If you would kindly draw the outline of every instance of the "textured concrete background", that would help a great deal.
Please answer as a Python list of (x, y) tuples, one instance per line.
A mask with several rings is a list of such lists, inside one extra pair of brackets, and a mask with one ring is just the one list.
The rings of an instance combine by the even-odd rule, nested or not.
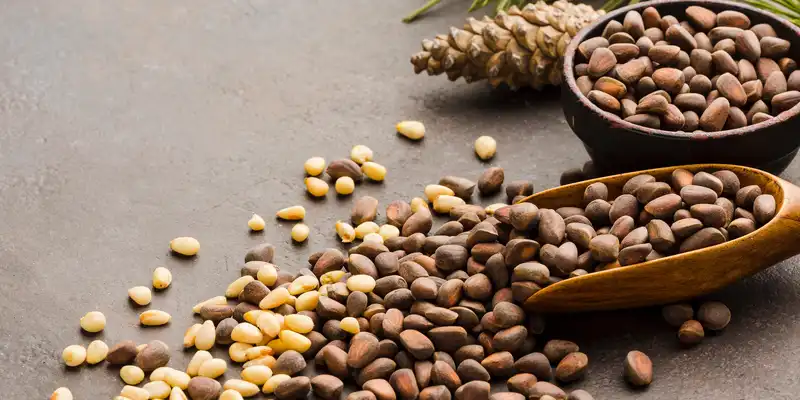
[[(362, 184), (356, 194), (373, 194), (385, 205), (389, 200), (419, 195), (424, 185), (447, 173), (476, 177), (485, 166), (472, 157), (471, 143), (479, 134), (490, 134), (499, 141), (499, 155), (491, 164), (506, 167), (507, 179), (530, 178), (539, 190), (557, 185), (561, 171), (584, 163), (586, 154), (562, 119), (556, 90), (547, 93), (491, 91), (484, 85), (451, 84), (444, 78), (415, 77), (407, 60), (422, 37), (430, 37), (464, 18), (465, 1), (450, 1), (438, 11), (410, 26), (399, 23), (400, 17), (421, 1), (225, 1), (221, 0), (121, 1), (7, 0), (0, 3), (0, 302), (0, 390), (3, 399), (44, 399), (58, 386), (70, 386), (78, 399), (109, 399), (123, 387), (115, 371), (104, 366), (66, 370), (59, 359), (64, 346), (93, 340), (81, 334), (77, 320), (87, 311), (98, 309), (106, 314), (109, 326), (99, 337), (110, 343), (129, 338), (141, 342), (158, 337), (178, 349), (184, 329), (193, 322), (189, 308), (198, 301), (221, 293), (237, 275), (245, 249), (266, 239), (278, 247), (276, 264), (289, 269), (301, 269), (312, 250), (334, 245), (333, 222), (348, 215), (351, 199), (312, 201), (303, 194), (301, 165), (309, 156), (345, 157), (353, 144), (368, 144), (390, 172), (384, 185)], [(734, 317), (726, 332), (691, 350), (679, 349), (672, 330), (661, 322), (658, 309), (552, 318), (549, 334), (577, 340), (592, 362), (588, 377), (570, 388), (587, 388), (598, 399), (797, 399), (800, 337), (796, 259), (738, 284), (715, 296), (729, 303)], [(137, 327), (137, 312), (126, 300), (127, 287), (148, 284), (153, 267), (167, 265), (174, 274), (173, 287), (154, 296), (152, 307), (173, 313), (169, 327), (146, 329)], [(631, 348), (646, 351), (655, 363), (655, 383), (645, 392), (630, 391), (621, 380), (621, 360)], [(307, 245), (293, 247), (289, 240), (290, 224), (271, 221), (276, 209), (298, 203), (307, 206), (312, 235)], [(195, 235), (203, 245), (200, 255), (189, 262), (168, 256), (167, 241), (179, 235)], [(407, 117), (426, 121), (429, 133), (423, 143), (411, 143), (395, 136), (392, 124)], [(265, 234), (249, 235), (245, 223), (254, 211), (269, 219)], [(794, 162), (785, 177), (800, 182), (800, 163)], [(189, 355), (175, 355), (170, 365), (184, 368)]]

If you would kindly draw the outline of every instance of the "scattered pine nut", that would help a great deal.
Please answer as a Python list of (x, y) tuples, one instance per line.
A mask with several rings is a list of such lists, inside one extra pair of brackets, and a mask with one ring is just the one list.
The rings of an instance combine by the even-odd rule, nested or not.
[(439, 196), (444, 195), (454, 196), (455, 194), (453, 190), (445, 186), (436, 184), (430, 184), (425, 187), (424, 192), (425, 195), (430, 202), (434, 202)]
[(265, 220), (260, 216), (256, 214), (253, 214), (251, 218), (248, 222), (248, 227), (253, 231), (260, 231), (264, 230), (265, 226)]
[(314, 177), (305, 177), (305, 183), (308, 193), (315, 197), (324, 197), (328, 193), (329, 189), (328, 183), (321, 179)]
[(183, 341), (184, 348), (189, 348), (194, 346), (196, 338), (198, 332), (202, 326), (199, 322), (191, 326), (185, 331)]
[(276, 214), (276, 216), (281, 219), (288, 220), (300, 220), (304, 219), (306, 213), (303, 206), (292, 206), (279, 210)]
[(281, 328), (281, 324), (275, 316), (275, 315), (268, 313), (264, 313), (258, 318), (257, 325), (260, 330), (265, 334), (270, 337), (274, 337), (278, 336)]
[(308, 237), (310, 233), (310, 228), (304, 224), (300, 223), (295, 225), (294, 225), (291, 231), (291, 235), (292, 239), (296, 242), (304, 242)]
[(66, 365), (71, 367), (75, 367), (80, 365), (86, 360), (87, 352), (83, 346), (79, 345), (70, 345), (63, 350), (62, 354), (62, 358)]
[(105, 327), (106, 323), (106, 319), (103, 313), (96, 311), (91, 311), (84, 315), (80, 320), (80, 325), (83, 330), (90, 333), (96, 333), (102, 331)]
[(209, 377), (207, 378), (215, 379), (225, 373), (227, 369), (227, 363), (222, 359), (215, 358), (204, 362), (200, 367), (198, 371), (198, 376)]
[(168, 288), (172, 281), (172, 274), (167, 268), (163, 267), (158, 267), (153, 271), (152, 283), (154, 288), (158, 290), (162, 290)]
[(203, 306), (208, 305), (222, 305), (227, 304), (227, 298), (224, 296), (218, 296), (208, 299), (197, 304), (192, 309), (194, 313), (199, 313)]
[(355, 238), (355, 230), (351, 225), (346, 223), (342, 221), (337, 221), (336, 226), (335, 224), (335, 229), (338, 235), (343, 243), (351, 243)]
[(191, 378), (188, 374), (182, 371), (174, 369), (171, 369), (167, 372), (165, 382), (174, 387), (178, 387), (182, 389), (187, 389)]
[(423, 199), (419, 197), (416, 197), (411, 200), (410, 205), (412, 212), (416, 213), (418, 211), (422, 208), (424, 208), (428, 209), (429, 207), (428, 203)]
[(252, 347), (246, 350), (246, 360), (253, 360), (255, 359), (273, 355), (275, 351), (267, 346), (264, 345)]
[(161, 399), (165, 398), (170, 395), (171, 389), (170, 385), (165, 382), (161, 381), (152, 381), (154, 382), (149, 382), (142, 387), (145, 390), (149, 393), (151, 399)]
[(86, 362), (91, 365), (97, 364), (105, 360), (107, 355), (109, 351), (109, 347), (103, 341), (99, 340), (95, 340), (88, 345), (87, 350)]
[(148, 287), (142, 286), (138, 286), (128, 289), (128, 295), (132, 301), (138, 305), (143, 306), (150, 304), (152, 299), (152, 295), (151, 291)]
[(168, 400), (188, 400), (187, 396), (186, 395), (182, 389), (178, 387), (173, 387)]
[(418, 140), (422, 139), (425, 135), (426, 131), (425, 127), (423, 123), (418, 121), (401, 121), (396, 125), (396, 129), (398, 133), (412, 140)]
[(260, 388), (257, 385), (247, 381), (238, 379), (229, 379), (224, 383), (223, 388), (226, 391), (234, 391), (238, 393), (244, 397), (249, 397), (254, 396), (260, 392)]
[(263, 339), (263, 335), (261, 331), (255, 326), (251, 324), (246, 322), (242, 322), (235, 326), (231, 334), (231, 339), (237, 342), (252, 344), (259, 344)]
[(355, 229), (355, 234), (357, 239), (363, 239), (366, 234), (372, 233), (376, 233), (380, 231), (380, 226), (376, 223), (372, 221), (367, 221), (358, 225)]
[(167, 324), (171, 319), (170, 314), (160, 310), (148, 310), (140, 313), (140, 323), (145, 326), (159, 326)]
[(53, 392), (49, 399), (52, 400), (74, 400), (73, 396), (71, 392), (68, 388), (64, 387), (60, 387)]
[(481, 136), (475, 141), (474, 145), (475, 151), (479, 158), (483, 160), (488, 160), (494, 157), (497, 149), (497, 144), (494, 138), (487, 136)]
[(149, 377), (150, 381), (166, 381), (168, 373), (173, 369), (169, 367), (160, 367), (152, 371)]
[(306, 173), (311, 176), (316, 176), (320, 175), (324, 171), (326, 164), (325, 159), (321, 157), (310, 157), (304, 164), (304, 168)]
[(134, 365), (126, 365), (121, 368), (119, 373), (121, 378), (126, 384), (136, 386), (144, 380), (145, 375), (142, 369)]
[(245, 286), (256, 279), (249, 275), (245, 275), (235, 280), (229, 284), (224, 295), (228, 298), (237, 298), (242, 292)]
[[(220, 395), (219, 400), (243, 400), (243, 398), (242, 394), (235, 390), (229, 389), (227, 389)], [(227, 381), (226, 384), (227, 386)]]
[(188, 256), (193, 256), (197, 254), (200, 248), (200, 244), (198, 240), (194, 238), (190, 237), (178, 237), (170, 241), (170, 249), (174, 252), (181, 255)]
[(384, 242), (383, 238), (380, 234), (376, 233), (370, 233), (366, 235), (365, 235), (363, 239), (364, 242), (373, 242), (381, 244)]
[(466, 204), (464, 200), (459, 197), (447, 195), (442, 195), (433, 200), (433, 207), (436, 212), (443, 213), (449, 213), (453, 207)]
[(195, 347), (199, 350), (207, 350), (211, 349), (214, 345), (216, 336), (216, 332), (214, 324), (212, 320), (206, 320), (202, 325), (200, 329), (198, 330), (195, 341)]
[(242, 379), (257, 385), (263, 385), (272, 377), (273, 373), (269, 367), (261, 365), (257, 365), (242, 369), (241, 375)]
[(262, 266), (259, 270), (257, 274), (257, 279), (263, 283), (268, 287), (274, 285), (277, 279), (277, 270), (273, 264), (267, 263)]
[(186, 371), (188, 375), (193, 377), (198, 375), (199, 370), (201, 365), (210, 360), (214, 358), (209, 352), (204, 350), (201, 350), (196, 352), (190, 361), (187, 367)]
[(382, 181), (385, 179), (387, 171), (383, 165), (373, 162), (369, 161), (362, 164), (362, 172), (370, 179), (374, 181)]
[(252, 348), (253, 346), (247, 343), (243, 343), (235, 342), (229, 348), (228, 352), (230, 357), (232, 361), (240, 363), (248, 360), (246, 355), (248, 350)]
[(374, 154), (372, 150), (368, 147), (364, 145), (355, 145), (351, 150), (350, 155), (351, 159), (358, 164), (364, 164), (365, 162), (372, 161)]
[[(272, 356), (264, 356), (254, 359), (250, 360), (241, 366), (244, 368), (261, 365), (266, 366), (270, 368), (273, 368), (276, 362), (276, 358)], [(268, 347), (267, 345), (263, 347)]]
[(348, 176), (343, 176), (336, 179), (335, 184), (335, 189), (338, 194), (343, 195), (348, 195), (354, 193), (355, 184), (354, 180)]
[(390, 238), (396, 237), (400, 236), (400, 232), (399, 228), (393, 225), (386, 224), (381, 226), (380, 227), (378, 233), (383, 239), (384, 241)]
[(120, 395), (130, 400), (146, 400), (150, 399), (150, 394), (147, 390), (138, 387), (127, 385), (120, 391)]

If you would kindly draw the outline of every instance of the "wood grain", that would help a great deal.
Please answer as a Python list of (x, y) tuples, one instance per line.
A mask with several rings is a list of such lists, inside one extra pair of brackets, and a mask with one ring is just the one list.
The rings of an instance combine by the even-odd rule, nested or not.
[(729, 169), (739, 176), (742, 187), (753, 184), (759, 185), (763, 193), (774, 195), (778, 208), (775, 216), (770, 222), (748, 235), (711, 247), (630, 266), (612, 268), (563, 281), (546, 287), (529, 298), (524, 305), (529, 310), (539, 312), (569, 312), (629, 308), (672, 303), (712, 292), (800, 253), (800, 188), (769, 173), (752, 168), (725, 164), (696, 164), (654, 169), (610, 176), (563, 186), (538, 193), (524, 199), (542, 208), (556, 208), (566, 206), (581, 206), (584, 189), (591, 183), (602, 182), (609, 187), (609, 199), (618, 196), (624, 183), (633, 176), (645, 173), (653, 175), (660, 181), (669, 181), (672, 171), (681, 167), (693, 172)]

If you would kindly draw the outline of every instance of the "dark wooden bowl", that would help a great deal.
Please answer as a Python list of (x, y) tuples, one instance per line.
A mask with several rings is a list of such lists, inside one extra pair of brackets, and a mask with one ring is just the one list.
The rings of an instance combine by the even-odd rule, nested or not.
[(657, 0), (640, 3), (611, 12), (592, 25), (582, 30), (571, 41), (564, 56), (562, 91), (562, 106), (567, 122), (575, 134), (580, 138), (598, 170), (605, 174), (668, 166), (701, 163), (726, 163), (750, 166), (776, 173), (782, 172), (796, 155), (800, 144), (800, 105), (767, 121), (742, 128), (711, 133), (675, 132), (649, 128), (632, 124), (613, 114), (603, 111), (581, 94), (576, 85), (574, 73), (575, 57), (578, 44), (589, 38), (600, 36), (607, 22), (614, 20), (622, 21), (626, 13), (631, 10), (640, 11), (649, 6), (656, 7), (662, 16), (670, 14), (681, 20), (685, 20), (685, 9), (691, 5), (699, 5), (717, 12), (725, 10), (735, 10), (745, 13), (751, 20), (752, 24), (767, 23), (772, 26), (780, 37), (791, 42), (790, 57), (800, 62), (800, 29), (789, 22), (755, 8), (740, 3), (712, 0), (691, 1), (686, 0), (661, 1)]

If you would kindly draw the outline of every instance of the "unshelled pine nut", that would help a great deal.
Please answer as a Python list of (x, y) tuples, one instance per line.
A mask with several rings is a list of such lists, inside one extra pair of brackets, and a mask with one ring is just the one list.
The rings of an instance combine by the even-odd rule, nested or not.
[(246, 355), (247, 350), (253, 347), (251, 344), (236, 342), (229, 347), (228, 353), (232, 361), (242, 363), (248, 360)]
[(197, 375), (210, 378), (215, 379), (225, 373), (227, 369), (227, 363), (222, 359), (214, 358), (203, 363), (200, 367)]
[(257, 365), (242, 369), (241, 375), (242, 379), (257, 385), (264, 385), (272, 376), (273, 372), (269, 367), (261, 365)]
[(308, 237), (310, 233), (310, 228), (305, 224), (299, 223), (294, 225), (291, 231), (291, 237), (294, 241), (299, 242), (304, 242)]
[(96, 333), (101, 331), (105, 328), (106, 320), (104, 314), (98, 311), (91, 311), (84, 315), (80, 320), (80, 325), (83, 330), (90, 333)]
[(276, 214), (276, 216), (281, 219), (288, 220), (300, 220), (304, 219), (305, 215), (305, 211), (304, 207), (300, 206), (292, 206), (279, 210)]
[(199, 313), (203, 306), (208, 305), (223, 305), (227, 304), (227, 298), (224, 296), (218, 296), (205, 300), (195, 305), (192, 310), (195, 313)]
[(418, 140), (422, 139), (425, 135), (426, 131), (425, 127), (423, 123), (418, 121), (401, 121), (396, 125), (396, 129), (398, 133), (412, 140)]
[(82, 346), (78, 345), (70, 345), (65, 348), (62, 353), (62, 358), (66, 365), (71, 367), (75, 367), (81, 365), (86, 359), (87, 353), (86, 349)]
[(158, 290), (162, 290), (168, 288), (172, 281), (172, 274), (167, 268), (163, 267), (158, 267), (153, 271), (152, 283), (154, 288)]
[(194, 355), (190, 361), (187, 367), (186, 373), (190, 376), (197, 376), (200, 368), (202, 364), (214, 358), (208, 351), (202, 350), (198, 350)]
[(246, 285), (255, 279), (249, 275), (245, 275), (231, 282), (226, 289), (225, 296), (229, 298), (237, 298), (241, 293)]
[(202, 324), (198, 323), (189, 327), (185, 332), (183, 342), (184, 348), (189, 348), (195, 345), (196, 336), (198, 332), (202, 326)]
[(193, 256), (197, 254), (200, 248), (200, 244), (198, 240), (194, 238), (190, 237), (178, 237), (170, 241), (170, 249), (174, 252), (186, 256)]
[(144, 306), (150, 304), (152, 298), (152, 294), (151, 290), (147, 287), (143, 286), (137, 286), (129, 289), (128, 294), (131, 300), (135, 302), (137, 305)]
[(143, 381), (145, 376), (144, 372), (138, 367), (133, 365), (126, 365), (121, 368), (119, 373), (121, 378), (126, 384), (131, 385), (137, 385)]
[(265, 220), (260, 216), (256, 214), (253, 214), (251, 218), (248, 222), (248, 227), (253, 231), (260, 231), (264, 230), (265, 226)]
[(216, 330), (213, 321), (208, 320), (203, 323), (201, 327), (198, 331), (195, 340), (195, 347), (199, 350), (209, 350), (214, 346), (215, 342), (216, 334)]
[(145, 326), (159, 326), (167, 324), (171, 319), (170, 314), (160, 310), (148, 310), (140, 313), (140, 323)]
[(326, 165), (325, 159), (321, 157), (310, 157), (304, 164), (304, 169), (307, 174), (311, 176), (317, 176), (321, 174), (324, 170)]
[(355, 182), (351, 177), (347, 176), (343, 176), (338, 178), (335, 182), (335, 190), (338, 194), (343, 195), (347, 195), (352, 194), (355, 188)]
[(244, 380), (236, 379), (229, 379), (223, 384), (223, 389), (228, 390), (233, 390), (239, 393), (244, 397), (250, 397), (255, 395), (260, 392), (260, 388), (255, 384)]
[(109, 347), (103, 341), (99, 340), (95, 340), (88, 345), (87, 350), (86, 362), (91, 365), (97, 364), (105, 360), (107, 355), (109, 351)]

